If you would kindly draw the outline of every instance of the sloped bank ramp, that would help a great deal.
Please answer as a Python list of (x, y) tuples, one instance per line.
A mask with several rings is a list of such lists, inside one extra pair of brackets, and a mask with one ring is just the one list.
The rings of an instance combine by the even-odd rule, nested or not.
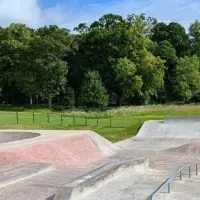
[(167, 117), (163, 120), (153, 120), (145, 122), (138, 133), (137, 137), (140, 138), (140, 137), (144, 138), (163, 138), (182, 139), (200, 139), (200, 117)]
[[(55, 165), (57, 167), (65, 168), (78, 167), (84, 167), (101, 160), (105, 157), (112, 155), (117, 149), (114, 144), (110, 142), (96, 133), (89, 131), (33, 131), (40, 136), (34, 138), (1, 144), (0, 145), (0, 165), (6, 165), (12, 163), (19, 162), (42, 163), (47, 163)], [(4, 136), (14, 134), (9, 131), (8, 132), (4, 132)], [(31, 135), (31, 131), (27, 135)], [(20, 131), (16, 131), (15, 134), (16, 134)], [(23, 134), (26, 135), (25, 131)]]

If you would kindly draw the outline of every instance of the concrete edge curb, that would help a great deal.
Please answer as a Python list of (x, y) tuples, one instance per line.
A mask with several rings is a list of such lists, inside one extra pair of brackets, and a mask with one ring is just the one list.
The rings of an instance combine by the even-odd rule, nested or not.
[(138, 172), (142, 173), (143, 172), (147, 169), (149, 165), (149, 161), (147, 158), (143, 159), (133, 159), (110, 163), (99, 168), (75, 179), (60, 187), (57, 192), (55, 196), (54, 200), (74, 200), (82, 196), (92, 192), (101, 187), (105, 183), (110, 181), (116, 177), (124, 173), (125, 172), (131, 171)]

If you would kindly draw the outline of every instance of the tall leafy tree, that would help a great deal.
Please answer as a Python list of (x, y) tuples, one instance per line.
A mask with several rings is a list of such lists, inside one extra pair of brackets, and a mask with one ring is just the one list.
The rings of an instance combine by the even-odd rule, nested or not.
[(128, 31), (128, 37), (131, 44), (132, 50), (129, 55), (129, 59), (136, 65), (137, 70), (137, 74), (142, 77), (143, 84), (142, 88), (141, 103), (145, 103), (146, 104), (150, 103), (151, 99), (152, 96), (156, 96), (157, 94), (158, 89), (162, 87), (163, 86), (164, 70), (164, 63), (159, 57), (155, 57), (152, 53), (151, 51), (154, 47), (154, 43), (150, 40), (151, 32), (151, 21), (145, 20), (143, 15), (139, 16), (135, 16), (134, 22), (130, 29)]
[(180, 100), (184, 101), (182, 102), (187, 102), (193, 97), (200, 92), (200, 62), (198, 57), (197, 56), (187, 57), (188, 56), (185, 57), (180, 59), (180, 60), (177, 66), (176, 73), (176, 79), (177, 89), (176, 91), (179, 96)]
[(176, 51), (172, 44), (169, 41), (165, 40), (159, 43), (155, 49), (154, 55), (158, 56), (163, 60), (165, 61), (164, 66), (165, 64), (165, 71), (164, 84), (164, 88), (160, 90), (159, 95), (159, 99), (164, 102), (167, 102), (173, 100), (176, 96), (174, 95), (175, 77), (176, 67), (178, 60), (177, 56), (176, 55)]
[(196, 54), (197, 55), (200, 57), (200, 21), (196, 20), (189, 28), (189, 33), (191, 40), (191, 51), (192, 55)]
[[(1, 37), (0, 46), (0, 66), (1, 76), (0, 78), (2, 90), (6, 92), (5, 90), (10, 91), (14, 101), (14, 97), (13, 95), (16, 88), (16, 87), (19, 89), (24, 93), (26, 94), (28, 86), (31, 91), (33, 86), (30, 86), (27, 74), (24, 74), (25, 69), (27, 65), (27, 58), (28, 58), (26, 54), (28, 48), (29, 42), (30, 41), (33, 34), (33, 30), (22, 24), (11, 24), (8, 28), (2, 29), (1, 28), (0, 39)], [(33, 78), (29, 76), (30, 79)]]
[(59, 94), (62, 89), (66, 86), (67, 80), (67, 73), (68, 71), (67, 62), (63, 61), (66, 55), (70, 50), (72, 41), (70, 36), (68, 30), (64, 29), (61, 29), (56, 26), (50, 26), (48, 27), (44, 27), (40, 28), (36, 31), (36, 35), (31, 42), (30, 47), (30, 52), (32, 56), (32, 60), (31, 64), (37, 69), (37, 80), (40, 90), (40, 94), (42, 98), (48, 100), (49, 107), (53, 106), (52, 105), (52, 100), (55, 96)]
[(142, 78), (142, 77), (136, 74), (137, 70), (136, 65), (126, 58), (120, 58), (117, 63), (115, 67), (114, 65), (116, 92), (118, 95), (117, 105), (120, 106), (121, 104), (121, 100), (129, 98), (134, 97), (137, 95), (141, 95), (141, 91), (143, 83)]
[(178, 57), (182, 57), (189, 54), (189, 48), (190, 46), (189, 37), (185, 30), (185, 28), (178, 23), (173, 22), (167, 25), (166, 24), (161, 22), (161, 23), (156, 24), (156, 25), (152, 30), (153, 34), (152, 38), (155, 42), (159, 43), (162, 41), (166, 40), (172, 44), (176, 51), (176, 53)]
[(101, 78), (98, 72), (94, 71), (87, 73), (80, 89), (80, 93), (79, 102), (80, 105), (84, 105), (90, 107), (103, 107), (108, 105), (108, 97), (107, 92), (105, 88), (102, 84)]

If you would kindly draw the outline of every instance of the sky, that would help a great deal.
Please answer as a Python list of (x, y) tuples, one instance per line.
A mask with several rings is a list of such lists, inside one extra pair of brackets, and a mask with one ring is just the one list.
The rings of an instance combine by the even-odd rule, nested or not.
[(89, 24), (93, 21), (99, 19), (103, 15), (109, 13), (119, 14), (125, 17), (129, 14), (135, 14), (146, 13), (146, 16), (156, 17), (158, 21), (163, 21), (167, 23), (173, 21), (181, 23), (187, 29), (196, 19), (200, 20), (200, 0), (0, 0), (0, 26), (7, 26), (11, 23), (24, 23), (31, 27), (35, 28), (46, 25), (55, 24), (61, 27), (67, 28), (71, 30), (80, 23), (85, 22)]

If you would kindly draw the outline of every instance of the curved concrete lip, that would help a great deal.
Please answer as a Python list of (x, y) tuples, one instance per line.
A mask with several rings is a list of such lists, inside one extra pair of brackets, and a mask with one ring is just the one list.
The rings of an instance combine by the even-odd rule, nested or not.
[[(42, 142), (47, 142), (53, 140), (69, 137), (78, 135), (83, 134), (85, 134), (89, 131), (75, 131), (57, 130), (1, 130), (0, 133), (0, 151), (12, 148), (19, 147), (27, 145), (34, 144)], [(11, 137), (10, 134), (15, 134), (13, 135), (19, 134), (19, 132), (21, 136), (24, 135), (29, 136), (31, 135), (33, 137), (29, 137), (23, 138), (23, 137), (13, 140), (6, 140), (5, 136), (6, 137)], [(34, 138), (32, 134), (34, 134), (35, 137)]]
[(15, 132), (17, 131), (10, 132), (4, 131), (0, 131), (0, 143), (4, 143), (11, 142), (15, 141), (28, 139), (33, 138), (40, 136), (40, 134), (39, 133), (27, 132)]

